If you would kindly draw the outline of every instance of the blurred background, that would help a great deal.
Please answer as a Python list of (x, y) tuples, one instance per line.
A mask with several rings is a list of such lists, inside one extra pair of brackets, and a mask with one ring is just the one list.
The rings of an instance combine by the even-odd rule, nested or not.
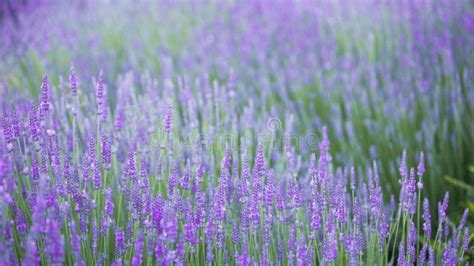
[[(108, 89), (108, 101), (113, 117), (117, 109), (117, 90), (124, 75), (130, 73), (138, 78), (151, 75), (157, 82), (156, 90), (162, 90), (168, 82), (176, 83), (174, 101), (181, 104), (178, 108), (181, 117), (187, 112), (187, 99), (208, 91), (210, 84), (217, 80), (235, 97), (235, 105), (222, 110), (224, 116), (230, 112), (252, 118), (248, 126), (264, 126), (269, 116), (276, 117), (284, 129), (290, 127), (295, 134), (317, 134), (324, 125), (328, 127), (333, 163), (338, 166), (356, 165), (361, 175), (376, 160), (386, 195), (399, 192), (399, 178), (398, 167), (403, 151), (407, 152), (409, 165), (417, 165), (421, 150), (425, 153), (427, 171), (424, 181), (424, 193), (432, 202), (441, 200), (445, 191), (451, 191), (450, 210), (453, 219), (459, 218), (467, 206), (474, 212), (474, 2), (469, 0), (410, 1), (388, 0), (285, 0), (265, 1), (160, 0), (114, 1), (2, 0), (0, 5), (0, 90), (3, 109), (16, 97), (38, 97), (42, 75), (48, 74), (52, 86), (60, 93), (73, 65), (80, 81), (80, 90), (83, 95), (94, 94), (93, 78), (103, 69)], [(300, 149), (301, 160), (309, 160), (309, 150)], [(141, 83), (137, 82), (135, 93), (142, 93)], [(176, 124), (185, 126), (186, 120), (180, 119)]]

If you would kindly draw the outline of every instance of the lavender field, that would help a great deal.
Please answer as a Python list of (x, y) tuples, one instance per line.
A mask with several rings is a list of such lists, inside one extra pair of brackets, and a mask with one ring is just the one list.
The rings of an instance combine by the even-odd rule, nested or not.
[(474, 2), (470, 0), (176, 0), (0, 0), (0, 266), (9, 265), (467, 265), (474, 263), (474, 43)]

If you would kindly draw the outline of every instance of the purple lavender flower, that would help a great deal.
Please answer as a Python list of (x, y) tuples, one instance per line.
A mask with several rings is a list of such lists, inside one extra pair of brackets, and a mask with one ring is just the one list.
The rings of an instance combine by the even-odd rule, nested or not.
[(416, 211), (416, 189), (415, 172), (414, 168), (411, 168), (410, 173), (410, 177), (407, 179), (403, 179), (402, 182), (402, 189), (400, 194), (401, 206), (404, 211), (410, 214), (414, 214)]
[[(278, 211), (282, 212), (285, 207), (285, 197), (284, 193), (283, 188), (284, 187), (280, 186), (279, 187), (276, 191), (276, 207)], [(244, 184), (243, 186), (245, 186)]]
[(116, 230), (115, 239), (115, 256), (117, 257), (121, 257), (125, 254), (127, 247), (126, 247), (124, 231), (120, 229), (118, 229)]
[(312, 230), (319, 230), (321, 227), (321, 209), (319, 204), (317, 201), (317, 199), (314, 199), (311, 204), (313, 204), (312, 205), (311, 219), (310, 226)]
[(423, 213), (422, 218), (423, 216), (423, 230), (425, 234), (425, 237), (430, 238), (431, 236), (431, 217), (429, 205), (429, 202), (427, 198), (425, 198), (423, 202)]
[(77, 78), (74, 69), (74, 67), (71, 67), (69, 78), (69, 86), (71, 90), (71, 95), (74, 97), (78, 96), (77, 95)]
[(344, 247), (347, 252), (349, 255), (349, 265), (357, 265), (357, 257), (362, 247), (360, 246), (358, 238), (359, 238), (358, 235), (349, 235), (344, 237), (343, 236), (342, 242), (344, 243)]
[(382, 189), (379, 185), (373, 186), (373, 185), (369, 187), (369, 193), (370, 210), (373, 217), (378, 218), (381, 214), (383, 207), (383, 200)]
[(309, 265), (313, 262), (312, 261), (308, 261), (307, 252), (308, 249), (304, 237), (301, 237), (301, 239), (299, 242), (297, 249), (297, 265), (303, 266), (304, 265)]
[(300, 188), (297, 180), (293, 179), (289, 181), (289, 186), (288, 190), (289, 190), (288, 194), (289, 198), (293, 200), (293, 206), (295, 207), (299, 207), (302, 203), (302, 196)]
[(19, 232), (22, 237), (25, 237), (26, 235), (27, 223), (24, 211), (20, 209), (18, 211), (17, 218), (16, 223), (15, 221), (17, 231)]
[(283, 243), (280, 241), (278, 244), (278, 250), (277, 261), (278, 263), (282, 263), (283, 261), (283, 252), (284, 254), (283, 247)]
[(469, 247), (469, 238), (470, 236), (469, 231), (469, 227), (466, 227), (464, 230), (464, 232), (462, 246), (461, 248), (464, 253), (467, 252), (467, 251)]
[[(338, 222), (343, 223), (345, 222), (346, 216), (345, 195), (344, 191), (342, 186), (338, 185), (334, 185), (332, 193), (333, 197), (332, 197), (334, 202), (332, 203), (333, 207), (333, 210), (335, 210), (335, 216)], [(379, 201), (382, 203), (382, 200)]]
[(6, 114), (5, 113), (2, 117), (2, 124), (5, 141), (7, 145), (7, 151), (10, 152), (13, 150), (13, 145), (12, 143), (13, 139), (13, 135), (11, 130), (11, 126), (9, 122)]
[(252, 193), (256, 193), (259, 200), (262, 199), (263, 189), (263, 179), (265, 172), (265, 160), (263, 148), (263, 143), (260, 142), (257, 148), (257, 153), (256, 153), (254, 170), (253, 177), (253, 184), (254, 192)]
[(90, 180), (89, 171), (89, 167), (85, 161), (82, 164), (82, 180), (86, 182), (88, 182)]
[(164, 212), (163, 213), (164, 207), (164, 201), (159, 193), (153, 200), (152, 203), (152, 211), (151, 215), (152, 221), (158, 233), (161, 233), (161, 222)]
[(223, 185), (222, 184), (217, 188), (217, 192), (215, 197), (214, 206), (213, 212), (215, 216), (218, 220), (223, 221), (225, 217), (226, 210), (225, 199), (225, 189)]
[(30, 237), (28, 237), (26, 245), (26, 253), (23, 262), (26, 265), (39, 265), (40, 263), (40, 254), (37, 247), (36, 242)]
[(287, 245), (288, 254), (288, 258), (289, 264), (293, 264), (294, 259), (296, 255), (296, 230), (294, 226), (292, 226), (290, 230), (290, 232)]
[(132, 213), (134, 218), (138, 218), (142, 213), (144, 205), (143, 204), (143, 194), (142, 194), (139, 186), (138, 185), (137, 181), (134, 181), (133, 187), (132, 190), (132, 208), (133, 206)]
[(237, 219), (234, 219), (233, 221), (232, 236), (232, 240), (234, 244), (238, 244), (240, 241), (240, 230), (239, 228)]
[(237, 258), (236, 264), (240, 266), (246, 266), (250, 265), (250, 259), (248, 253), (248, 247), (246, 238), (244, 238), (242, 242), (242, 245), (241, 252)]
[(197, 226), (195, 223), (195, 219), (193, 215), (191, 214), (187, 215), (185, 216), (187, 216), (185, 225), (184, 226), (184, 230), (186, 241), (192, 245), (195, 245), (199, 243), (198, 230)]
[(378, 168), (376, 163), (377, 162), (373, 161), (373, 172), (372, 170), (373, 174), (374, 180), (377, 186), (380, 182), (380, 177), (378, 172)]
[(209, 264), (210, 263), (214, 260), (214, 255), (212, 249), (212, 245), (214, 240), (214, 236), (215, 226), (213, 219), (208, 219), (207, 222), (205, 230), (205, 235), (207, 248), (206, 253), (206, 260)]
[(177, 238), (178, 234), (178, 226), (176, 218), (176, 213), (174, 209), (171, 205), (166, 205), (165, 208), (164, 212), (164, 216), (162, 220), (161, 225), (163, 229), (163, 235), (167, 242), (172, 243), (174, 243)]
[(202, 189), (202, 184), (203, 180), (202, 178), (204, 174), (204, 168), (200, 163), (197, 167), (194, 179), (192, 183), (192, 187), (191, 189), (192, 193), (197, 193), (195, 192)]
[(416, 258), (416, 252), (415, 247), (416, 249), (417, 235), (417, 231), (415, 225), (412, 221), (410, 221), (409, 226), (409, 231), (407, 237), (407, 253), (409, 257), (409, 262), (414, 262), (414, 261)]
[(88, 218), (89, 212), (91, 208), (89, 199), (87, 194), (85, 190), (81, 193), (79, 204), (76, 206), (78, 213), (79, 211), (79, 225), (81, 233), (86, 234), (90, 233), (89, 232), (89, 220)]
[(135, 241), (134, 248), (134, 252), (131, 264), (133, 266), (138, 266), (142, 265), (142, 259), (143, 247), (144, 243), (143, 238), (141, 231), (139, 231)]
[(180, 184), (181, 182), (180, 186), (184, 189), (189, 189), (190, 177), (190, 171), (189, 166), (186, 166)]
[(143, 192), (147, 191), (149, 189), (148, 170), (148, 164), (145, 157), (143, 155), (140, 161), (140, 182), (139, 184), (140, 188), (142, 191)]
[(322, 140), (319, 146), (320, 152), (319, 167), (320, 165), (319, 174), (321, 175), (319, 179), (321, 183), (322, 179), (322, 178), (325, 173), (325, 169), (330, 160), (329, 154), (328, 153), (330, 145), (330, 141), (328, 135), (327, 128), (325, 125), (322, 130)]
[(204, 223), (205, 215), (205, 200), (204, 195), (199, 189), (196, 194), (196, 214), (195, 221), (197, 225), (197, 226), (202, 227)]
[(124, 107), (118, 106), (115, 113), (116, 113), (114, 124), (114, 126), (117, 132), (119, 132), (122, 130), (125, 118), (125, 114), (123, 108)]
[(47, 75), (44, 75), (42, 79), (41, 90), (41, 105), (44, 112), (48, 112), (49, 110), (48, 96), (48, 92), (49, 88), (48, 79)]
[(419, 256), (417, 262), (420, 265), (424, 265), (426, 261), (426, 258), (428, 250), (428, 246), (425, 244), (424, 244), (419, 254)]
[(353, 213), (353, 222), (356, 228), (362, 225), (362, 218), (363, 220), (362, 213), (362, 209), (360, 203), (360, 199), (357, 197), (355, 197), (353, 201), (353, 205), (352, 209)]
[(103, 72), (102, 69), (99, 74), (98, 80), (96, 88), (96, 97), (98, 108), (98, 114), (100, 114), (102, 109), (102, 107), (101, 109), (104, 99), (105, 92), (105, 88)]
[(94, 138), (92, 137), (90, 137), (88, 144), (87, 157), (88, 163), (91, 164), (95, 162), (96, 162), (97, 158), (96, 151), (96, 142)]
[(402, 156), (402, 158), (400, 164), (399, 171), (402, 178), (402, 180), (408, 178), (408, 175), (406, 161), (406, 152), (404, 149)]
[(179, 175), (178, 170), (179, 172), (179, 167), (177, 162), (173, 162), (172, 165), (171, 175), (169, 176), (168, 183), (168, 195), (172, 195), (174, 190), (178, 183), (178, 179)]
[(157, 238), (154, 249), (155, 255), (159, 261), (160, 260), (164, 258), (163, 257), (165, 256), (165, 245), (164, 241), (163, 241), (159, 238)]
[(53, 219), (49, 219), (47, 223), (47, 229), (45, 245), (46, 254), (47, 254), (50, 260), (52, 265), (58, 265), (62, 264), (64, 257), (65, 252), (64, 247), (64, 239), (60, 231), (60, 225)]
[(137, 179), (136, 178), (136, 167), (135, 154), (133, 150), (134, 149), (131, 149), (128, 154), (126, 165), (125, 167), (123, 179), (130, 178), (133, 180)]
[(80, 243), (81, 242), (80, 237), (77, 233), (76, 227), (74, 221), (75, 220), (71, 220), (69, 225), (70, 235), (71, 235), (70, 240), (73, 253), (75, 259), (78, 264), (81, 264), (82, 261)]
[(323, 257), (325, 262), (328, 263), (332, 262), (337, 258), (338, 252), (336, 231), (335, 230), (331, 230), (326, 233), (325, 239), (323, 245)]
[(428, 250), (429, 250), (429, 254), (428, 263), (429, 266), (434, 266), (436, 265), (435, 260), (435, 255), (434, 250), (431, 246)]
[(259, 225), (260, 221), (259, 203), (257, 194), (255, 192), (252, 196), (251, 194), (249, 205), (250, 215), (251, 221), (252, 221), (254, 226), (256, 227)]
[(458, 226), (459, 230), (462, 230), (464, 227), (466, 223), (469, 213), (469, 208), (466, 208), (460, 221), (459, 228)]
[(420, 181), (425, 172), (424, 154), (422, 151), (420, 154), (420, 158), (419, 163), (417, 169), (417, 176), (419, 177)]
[(176, 247), (176, 253), (177, 257), (176, 262), (177, 265), (184, 265), (185, 263), (185, 253), (186, 251), (185, 242), (183, 238), (181, 238), (177, 244)]
[(450, 239), (445, 247), (443, 251), (442, 257), (442, 261), (443, 265), (449, 266), (453, 266), (457, 265), (457, 250), (454, 248), (453, 243)]
[(108, 186), (104, 191), (103, 193), (105, 198), (105, 203), (104, 210), (106, 214), (110, 217), (112, 217), (114, 209), (114, 204), (112, 196), (112, 191)]
[(250, 178), (250, 171), (249, 162), (246, 154), (244, 153), (242, 157), (242, 178), (244, 181), (248, 181)]
[(102, 162), (105, 168), (106, 169), (110, 169), (111, 165), (111, 154), (112, 156), (111, 146), (109, 142), (105, 136), (102, 136), (101, 141), (101, 150)]
[(317, 162), (315, 154), (311, 154), (310, 164), (309, 171), (308, 170), (310, 182), (315, 182), (317, 178)]
[(446, 192), (446, 193), (442, 202), (438, 203), (438, 218), (440, 222), (442, 222), (446, 220), (447, 216), (446, 217), (446, 213), (448, 206), (449, 196), (449, 192)]
[(216, 235), (216, 246), (218, 249), (222, 249), (223, 248), (225, 235), (223, 226), (222, 222), (218, 222), (217, 224)]
[(97, 256), (98, 252), (98, 239), (99, 235), (97, 221), (96, 219), (93, 220), (92, 235), (92, 248), (91, 248), (94, 255)]
[(351, 167), (350, 172), (350, 186), (351, 190), (355, 190), (356, 186), (356, 180), (355, 171), (354, 167)]
[[(448, 239), (450, 232), (450, 226), (448, 220), (445, 220), (447, 221), (440, 226), (444, 226), (443, 230), (441, 230), (441, 233), (445, 233), (444, 234), (445, 239)], [(453, 235), (455, 235), (455, 233), (457, 232), (453, 231)], [(455, 228), (454, 229), (455, 231)]]
[(12, 114), (12, 131), (13, 135), (15, 138), (19, 138), (21, 133), (22, 127), (20, 120), (18, 118), (16, 111), (13, 111)]
[(92, 165), (93, 173), (94, 173), (93, 180), (93, 186), (94, 190), (99, 190), (101, 186), (102, 182), (102, 177), (100, 169), (98, 165), (95, 164), (97, 163), (93, 163)]
[(100, 107), (100, 112), (99, 110), (100, 118), (100, 122), (105, 123), (107, 122), (108, 114), (108, 105), (106, 103), (102, 103), (102, 105)]
[(382, 213), (382, 214), (379, 226), (378, 228), (379, 240), (380, 251), (383, 251), (385, 242), (385, 240), (389, 235), (389, 226), (390, 226), (387, 220), (385, 213)]
[(274, 190), (274, 179), (273, 174), (274, 173), (270, 172), (267, 179), (267, 182), (264, 193), (264, 205), (267, 206), (273, 206)]
[(399, 253), (397, 261), (398, 266), (399, 265), (405, 265), (407, 264), (405, 254), (406, 256), (405, 251), (405, 247), (403, 242), (400, 242), (399, 249)]
[(164, 129), (167, 134), (170, 134), (172, 130), (172, 109), (171, 105), (168, 105), (165, 111), (163, 121)]

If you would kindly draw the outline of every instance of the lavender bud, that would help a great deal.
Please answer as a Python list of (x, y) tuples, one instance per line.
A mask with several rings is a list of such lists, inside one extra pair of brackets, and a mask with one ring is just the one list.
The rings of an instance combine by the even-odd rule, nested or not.
[(467, 252), (467, 251), (469, 247), (469, 227), (467, 227), (464, 229), (464, 233), (462, 245), (462, 250), (463, 252)]
[(99, 114), (100, 112), (100, 108), (103, 103), (104, 97), (104, 92), (105, 88), (104, 81), (103, 72), (104, 71), (100, 70), (96, 90), (96, 96), (97, 102), (99, 109), (98, 107)]
[(466, 208), (461, 219), (459, 227), (459, 230), (462, 230), (464, 227), (466, 223), (469, 213), (469, 208)]
[(143, 247), (144, 243), (141, 231), (140, 232), (139, 230), (138, 235), (135, 241), (134, 248), (134, 252), (131, 264), (133, 266), (138, 266), (142, 265), (142, 259)]
[(446, 192), (446, 193), (442, 202), (438, 203), (438, 218), (440, 221), (441, 222), (445, 221), (447, 217), (446, 214), (446, 213), (448, 206), (449, 196), (449, 192)]
[(171, 133), (172, 129), (172, 109), (171, 105), (168, 105), (165, 111), (163, 120), (164, 128), (165, 132), (169, 134)]
[(74, 67), (71, 67), (69, 78), (69, 84), (71, 91), (71, 95), (74, 97), (76, 97), (77, 93), (77, 78), (75, 74)]
[(49, 85), (48, 84), (48, 79), (47, 75), (44, 75), (42, 80), (41, 89), (41, 105), (44, 112), (48, 112), (49, 111), (48, 94)]
[(429, 202), (427, 198), (425, 198), (423, 204), (423, 216), (422, 214), (423, 220), (423, 230), (425, 234), (425, 237), (430, 238), (431, 236), (431, 217), (429, 205)]
[(420, 156), (419, 163), (417, 169), (417, 176), (421, 179), (422, 175), (423, 176), (425, 172), (424, 154), (423, 152), (422, 152), (421, 151)]

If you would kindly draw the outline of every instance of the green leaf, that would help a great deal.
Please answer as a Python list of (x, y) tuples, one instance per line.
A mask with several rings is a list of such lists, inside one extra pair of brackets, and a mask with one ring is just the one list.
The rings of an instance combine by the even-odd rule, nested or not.
[(457, 187), (465, 190), (469, 192), (474, 192), (474, 186), (468, 184), (463, 181), (454, 178), (449, 176), (445, 176), (445, 180), (449, 183)]
[(469, 172), (474, 173), (474, 165), (472, 165), (468, 167)]

